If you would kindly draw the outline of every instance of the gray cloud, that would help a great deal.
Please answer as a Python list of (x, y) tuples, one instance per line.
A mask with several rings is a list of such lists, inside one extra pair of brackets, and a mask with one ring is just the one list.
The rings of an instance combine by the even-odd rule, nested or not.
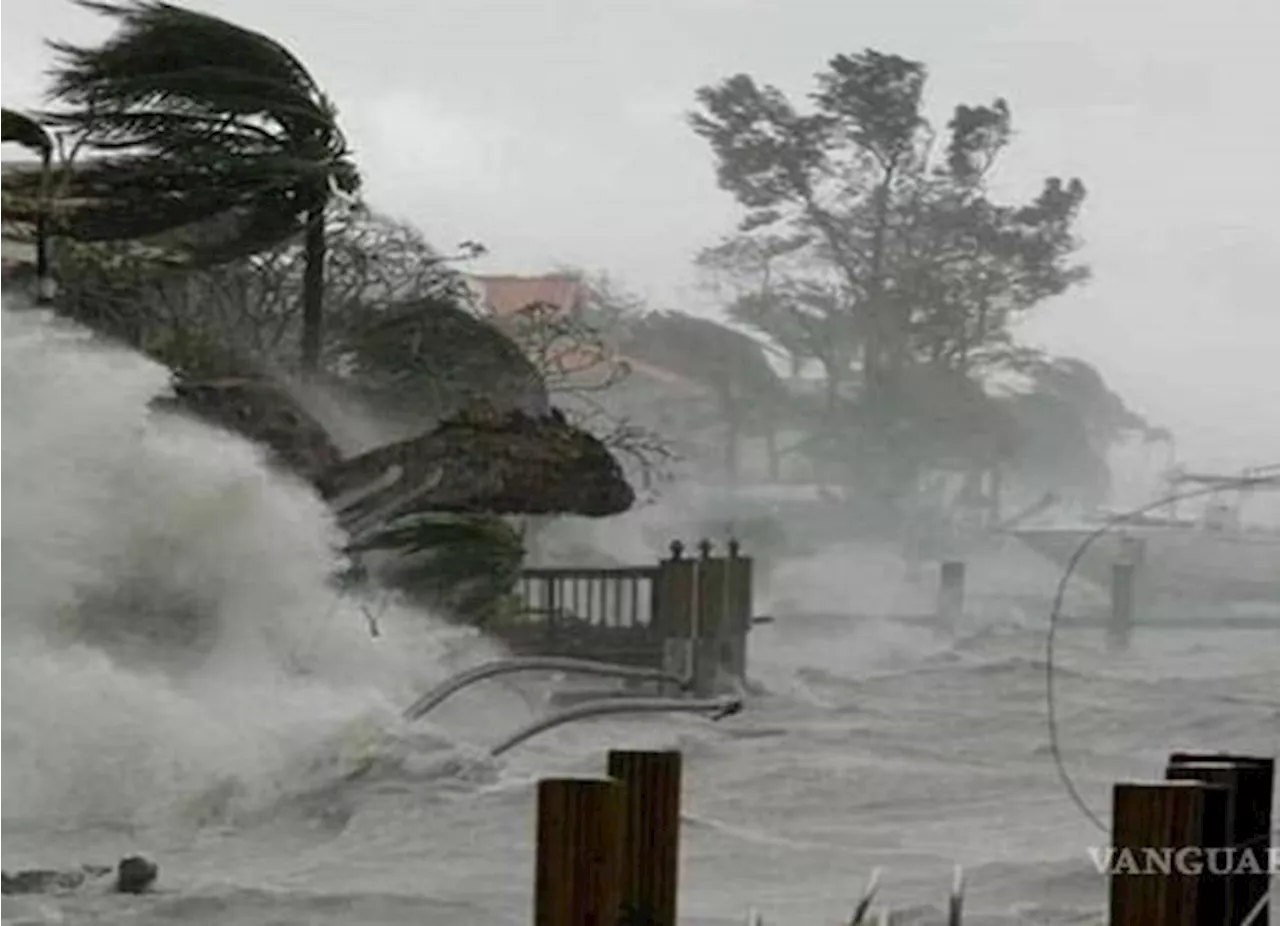
[[(1092, 191), (1082, 227), (1096, 278), (1089, 287), (1046, 306), (1024, 327), (1027, 338), (1094, 360), (1137, 406), (1181, 430), (1189, 457), (1231, 465), (1280, 456), (1279, 393), (1280, 323), (1272, 271), (1279, 249), (1280, 178), (1271, 166), (1280, 140), (1280, 114), (1271, 98), (1280, 70), (1272, 51), (1280, 31), (1280, 5), (1271, 0), (980, 0), (852, 4), (815, 0), (671, 0), (636, 4), (625, 0), (437, 0), (429, 5), (383, 0), (336, 4), (302, 0), (222, 0), (198, 5), (286, 40), (311, 66), (337, 101), (359, 152), (374, 203), (416, 223), (440, 246), (475, 237), (491, 247), (486, 269), (536, 270), (564, 262), (608, 270), (660, 302), (714, 309), (696, 288), (689, 257), (732, 226), (734, 206), (715, 186), (710, 156), (682, 122), (696, 86), (744, 70), (799, 94), (829, 55), (871, 46), (920, 58), (932, 66), (931, 105), (941, 118), (954, 103), (1009, 98), (1018, 135), (999, 179), (1011, 192), (1025, 194), (1046, 174), (1079, 174)], [(104, 33), (91, 15), (52, 0), (7, 0), (4, 7), (3, 72), (5, 104), (31, 104), (48, 61), (38, 42), (46, 35), (88, 40)]]

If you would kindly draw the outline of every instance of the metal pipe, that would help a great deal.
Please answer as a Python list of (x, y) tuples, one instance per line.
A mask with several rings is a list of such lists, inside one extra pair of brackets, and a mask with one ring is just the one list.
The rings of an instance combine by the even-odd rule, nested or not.
[(743, 701), (738, 697), (697, 700), (671, 699), (610, 699), (587, 702), (538, 720), (513, 734), (491, 749), (490, 755), (496, 758), (539, 733), (567, 723), (592, 717), (631, 713), (657, 713), (672, 712), (713, 713), (712, 721), (741, 712)]
[(417, 720), (459, 690), (487, 678), (519, 671), (552, 671), (650, 681), (667, 681), (676, 683), (683, 690), (687, 688), (686, 680), (675, 674), (661, 670), (564, 657), (542, 657), (534, 656), (495, 660), (458, 673), (422, 695), (402, 713), (405, 720)]

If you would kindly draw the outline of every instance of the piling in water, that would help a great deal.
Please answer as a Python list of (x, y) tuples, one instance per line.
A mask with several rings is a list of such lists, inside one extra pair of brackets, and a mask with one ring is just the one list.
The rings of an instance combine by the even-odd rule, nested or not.
[(956, 561), (946, 561), (941, 564), (937, 609), (937, 617), (946, 627), (951, 627), (961, 618), (964, 608), (965, 584), (965, 563)]
[(621, 902), (620, 926), (676, 926), (682, 761), (679, 751), (610, 751), (608, 755), (608, 774), (625, 785), (622, 833)]
[(1131, 638), (1134, 618), (1136, 565), (1131, 562), (1117, 562), (1112, 565), (1111, 598), (1111, 610), (1108, 628), (1108, 642), (1114, 646), (1127, 646)]
[(1208, 865), (1195, 866), (1195, 859), (1203, 862), (1206, 848), (1222, 846), (1226, 835), (1227, 790), (1224, 786), (1186, 781), (1155, 783), (1120, 783), (1114, 787), (1109, 926), (1216, 926), (1224, 922), (1225, 878), (1210, 871)]
[[(1222, 861), (1231, 868), (1225, 883), (1225, 926), (1243, 926), (1247, 916), (1268, 894), (1271, 826), (1275, 765), (1274, 758), (1220, 754), (1175, 753), (1170, 756), (1165, 777), (1171, 780), (1196, 780), (1221, 785), (1227, 789), (1226, 829), (1224, 847), (1231, 850)], [(1262, 913), (1249, 926), (1268, 926), (1269, 918), (1264, 904)]]
[(622, 833), (625, 786), (611, 779), (547, 779), (538, 783), (534, 926), (615, 926), (619, 910)]

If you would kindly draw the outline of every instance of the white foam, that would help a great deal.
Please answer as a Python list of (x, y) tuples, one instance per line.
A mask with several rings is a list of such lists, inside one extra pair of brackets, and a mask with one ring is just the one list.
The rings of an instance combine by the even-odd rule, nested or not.
[[(446, 644), (458, 634), (420, 613), (390, 607), (372, 638), (361, 601), (339, 595), (331, 582), (340, 537), (325, 507), (307, 485), (269, 467), (256, 446), (229, 434), (148, 408), (148, 402), (168, 385), (168, 371), (133, 352), (104, 344), (81, 329), (5, 300), (3, 316), (3, 723), (5, 816), (120, 818), (160, 812), (211, 783), (231, 777), (272, 788), (289, 755), (358, 717), (390, 718), (424, 685), (443, 676)], [(167, 638), (175, 617), (186, 615), (201, 629), (199, 646)]]

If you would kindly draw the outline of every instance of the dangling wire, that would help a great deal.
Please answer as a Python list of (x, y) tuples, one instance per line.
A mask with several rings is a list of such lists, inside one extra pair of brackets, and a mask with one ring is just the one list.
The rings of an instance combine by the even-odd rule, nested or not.
[(1047, 723), (1051, 754), (1060, 779), (1071, 800), (1092, 823), (1105, 833), (1110, 828), (1085, 803), (1066, 768), (1059, 742), (1054, 683), (1054, 658), (1056, 631), (1068, 583), (1078, 563), (1093, 542), (1113, 528), (1156, 509), (1184, 500), (1212, 494), (1227, 489), (1246, 489), (1261, 486), (1280, 486), (1280, 477), (1271, 473), (1280, 468), (1280, 463), (1252, 469), (1261, 475), (1227, 478), (1216, 481), (1211, 485), (1169, 494), (1145, 505), (1108, 518), (1102, 525), (1085, 537), (1068, 562), (1058, 584), (1050, 612), (1046, 646), (1046, 693)]

